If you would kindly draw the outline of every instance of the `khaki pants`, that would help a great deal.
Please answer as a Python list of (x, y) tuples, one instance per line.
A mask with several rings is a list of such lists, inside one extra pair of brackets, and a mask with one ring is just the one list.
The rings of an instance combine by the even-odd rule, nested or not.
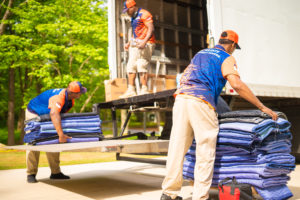
[(162, 185), (163, 193), (175, 198), (179, 194), (183, 181), (182, 171), (183, 169), (184, 156), (191, 145), (194, 137), (196, 141), (196, 161), (194, 173), (194, 179), (193, 200), (208, 199), (208, 192), (212, 182), (213, 171), (215, 156), (217, 136), (219, 129), (217, 115), (213, 109), (212, 109), (205, 103), (200, 100), (184, 95), (177, 95), (173, 109), (173, 124), (171, 132), (166, 169), (167, 169), (167, 173)]
[[(38, 168), (39, 159), (40, 153), (39, 151), (26, 151), (26, 156), (27, 174), (29, 175), (33, 174), (37, 174)], [(46, 154), (51, 171), (52, 174), (57, 174), (61, 172), (59, 164), (60, 164), (60, 158), (59, 160), (60, 154), (61, 153), (51, 153), (47, 152)], [(36, 117), (39, 116), (35, 114), (30, 112), (26, 109), (25, 116), (25, 120), (28, 120)]]
[(155, 47), (155, 44), (147, 43), (147, 44), (144, 49), (139, 49), (139, 48), (134, 46), (130, 46), (129, 51), (129, 59), (127, 65), (127, 73), (134, 73), (139, 72), (144, 73), (148, 72), (148, 66), (151, 59), (152, 53)]

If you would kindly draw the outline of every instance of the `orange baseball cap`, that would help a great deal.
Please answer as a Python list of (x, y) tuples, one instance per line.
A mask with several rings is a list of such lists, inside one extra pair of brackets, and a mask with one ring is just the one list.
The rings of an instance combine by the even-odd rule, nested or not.
[(237, 33), (231, 30), (226, 30), (222, 32), (220, 38), (221, 39), (227, 39), (233, 41), (236, 45), (236, 49), (241, 49), (239, 45), (238, 44), (239, 37)]
[(136, 2), (133, 0), (126, 0), (124, 3), (123, 13), (127, 12), (128, 9), (136, 5)]
[(87, 92), (87, 89), (84, 87), (82, 85), (79, 81), (72, 81), (74, 82), (70, 82), (68, 86), (70, 92), (76, 93), (80, 93), (82, 94)]

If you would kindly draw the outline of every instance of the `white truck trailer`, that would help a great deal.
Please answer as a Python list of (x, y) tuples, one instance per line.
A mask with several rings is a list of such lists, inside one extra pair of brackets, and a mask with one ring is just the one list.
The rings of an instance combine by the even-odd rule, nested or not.
[[(136, 0), (138, 6), (148, 10), (153, 15), (155, 30), (156, 46), (148, 72), (170, 75), (175, 75), (183, 71), (195, 53), (202, 49), (217, 43), (222, 30), (231, 29), (236, 31), (239, 35), (239, 43), (242, 49), (236, 50), (233, 54), (237, 61), (238, 69), (242, 79), (266, 105), (274, 109), (284, 112), (292, 123), (293, 142), (292, 153), (299, 158), (300, 152), (300, 111), (300, 64), (298, 60), (300, 41), (300, 16), (299, 12), (300, 6), (300, 1), (296, 0), (219, 0)], [(111, 79), (126, 77), (126, 62), (128, 56), (123, 47), (128, 38), (130, 30), (130, 19), (126, 14), (122, 14), (123, 0), (108, 0), (109, 36), (109, 63)], [(239, 98), (231, 87), (227, 85), (222, 95), (233, 110), (253, 108), (250, 104)]]

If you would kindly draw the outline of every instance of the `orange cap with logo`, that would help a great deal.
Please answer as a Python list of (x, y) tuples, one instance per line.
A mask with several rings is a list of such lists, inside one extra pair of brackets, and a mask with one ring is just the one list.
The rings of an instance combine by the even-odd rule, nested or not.
[(136, 5), (136, 2), (133, 0), (126, 0), (124, 3), (123, 13), (127, 12), (128, 9)]
[(70, 82), (68, 86), (69, 91), (75, 93), (86, 93), (87, 89), (84, 87), (82, 85), (79, 81), (72, 81), (74, 82)]
[(237, 33), (231, 30), (226, 30), (222, 32), (220, 38), (221, 39), (227, 39), (233, 41), (236, 45), (236, 49), (241, 49), (238, 43), (239, 37)]

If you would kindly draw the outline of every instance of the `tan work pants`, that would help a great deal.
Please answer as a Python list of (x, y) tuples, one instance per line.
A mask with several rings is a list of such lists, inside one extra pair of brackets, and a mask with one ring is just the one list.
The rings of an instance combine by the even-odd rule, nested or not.
[[(26, 151), (26, 156), (27, 174), (29, 175), (33, 174), (37, 174), (38, 168), (39, 159), (40, 153), (39, 151)], [(46, 154), (51, 171), (52, 174), (56, 174), (61, 172), (60, 167), (60, 161), (59, 156), (60, 158), (60, 153), (51, 153), (47, 152)], [(39, 116), (35, 114), (30, 112), (26, 109), (25, 116), (25, 120), (28, 120), (36, 117)]]
[(208, 192), (212, 182), (213, 171), (215, 156), (217, 136), (219, 129), (216, 112), (205, 103), (200, 100), (184, 95), (177, 95), (173, 109), (173, 124), (171, 132), (166, 169), (167, 169), (167, 173), (162, 185), (163, 193), (175, 198), (179, 194), (183, 181), (182, 171), (183, 169), (184, 156), (191, 145), (194, 137), (196, 141), (196, 161), (194, 173), (194, 179), (193, 200), (207, 199), (209, 197)]

